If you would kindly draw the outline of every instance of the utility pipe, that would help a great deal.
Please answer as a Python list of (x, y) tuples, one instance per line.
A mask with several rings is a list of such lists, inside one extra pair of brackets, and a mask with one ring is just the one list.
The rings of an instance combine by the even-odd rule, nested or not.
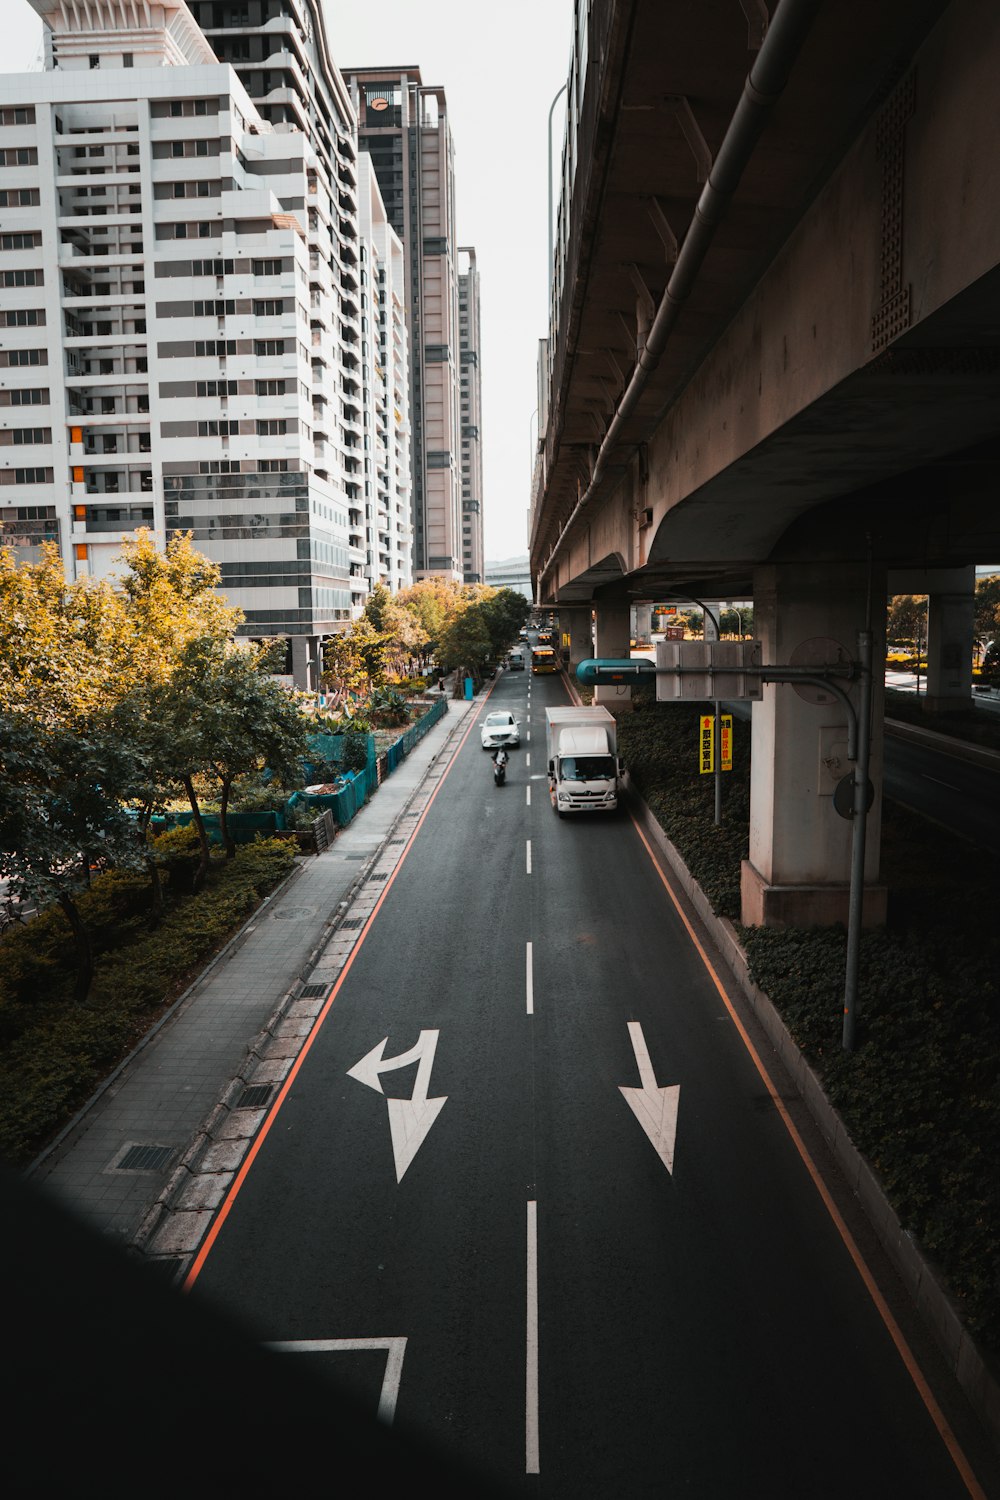
[(630, 381), (602, 441), (588, 486), (559, 535), (538, 577), (539, 586), (550, 570), (563, 541), (596, 490), (623, 427), (642, 394), (650, 374), (656, 369), (683, 305), (689, 297), (716, 230), (725, 215), (758, 140), (780, 96), (822, 0), (781, 0), (751, 71), (704, 188)]

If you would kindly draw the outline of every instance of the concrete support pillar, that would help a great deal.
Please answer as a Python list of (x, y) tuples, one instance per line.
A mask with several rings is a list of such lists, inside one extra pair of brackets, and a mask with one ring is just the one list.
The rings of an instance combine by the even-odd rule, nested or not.
[[(620, 604), (598, 603), (596, 607), (594, 632), (596, 657), (611, 659), (628, 659), (630, 655), (630, 606), (626, 603)], [(594, 702), (620, 706), (631, 704), (631, 687), (599, 686), (594, 689)]]
[(637, 641), (641, 640), (649, 643), (651, 639), (652, 627), (652, 604), (648, 602), (638, 602), (633, 606), (634, 620), (634, 634)]
[(315, 669), (315, 660), (318, 648), (318, 641), (317, 637), (296, 636), (291, 638), (292, 674), (295, 687), (302, 691), (313, 691), (317, 685)]
[[(800, 927), (847, 924), (853, 821), (840, 816), (833, 803), (837, 785), (849, 772), (846, 706), (832, 693), (813, 685), (767, 684), (752, 711), (752, 756), (749, 858), (742, 867), (742, 921), (748, 925)], [(763, 665), (817, 666), (826, 661), (858, 659), (857, 633), (864, 626), (867, 578), (863, 564), (791, 564), (757, 568), (754, 583), (755, 634), (762, 642)], [(884, 580), (877, 579), (873, 595), (875, 673), (871, 769), (875, 798), (868, 819), (863, 923), (873, 927), (885, 921), (886, 890), (878, 885), (881, 815), (884, 630)], [(858, 687), (840, 679), (857, 711)]]
[(561, 654), (563, 661), (568, 663), (572, 674), (580, 661), (592, 658), (594, 654), (593, 643), (592, 607), (588, 604), (576, 606), (559, 605), (559, 626)]
[(972, 667), (975, 602), (975, 567), (970, 566), (962, 570), (949, 570), (950, 574), (960, 571), (966, 576), (957, 589), (953, 583), (945, 590), (930, 589), (929, 604), (926, 712), (953, 712), (969, 708), (972, 691)]

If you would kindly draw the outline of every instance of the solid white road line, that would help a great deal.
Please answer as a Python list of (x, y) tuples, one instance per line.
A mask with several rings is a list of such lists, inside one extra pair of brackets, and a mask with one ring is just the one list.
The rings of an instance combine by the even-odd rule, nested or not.
[(527, 1336), (526, 1359), (526, 1473), (539, 1474), (539, 1402), (538, 1379), (538, 1309), (536, 1201), (529, 1201), (527, 1205)]
[(526, 945), (526, 1003), (528, 1015), (533, 1015), (533, 955), (532, 944), (529, 940)]

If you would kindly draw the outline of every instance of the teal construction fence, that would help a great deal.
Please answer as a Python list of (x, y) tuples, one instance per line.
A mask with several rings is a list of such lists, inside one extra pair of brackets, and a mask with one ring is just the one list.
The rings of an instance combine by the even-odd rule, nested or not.
[[(347, 827), (384, 778), (395, 770), (434, 724), (447, 712), (447, 700), (441, 697), (416, 723), (411, 725), (380, 755), (376, 755), (374, 737), (367, 734), (367, 764), (361, 769), (343, 774), (335, 791), (330, 793), (295, 792), (279, 808), (256, 812), (230, 812), (228, 819), (232, 836), (237, 844), (252, 842), (259, 835), (265, 836), (288, 829), (291, 814), (296, 807), (303, 807), (316, 817), (328, 808), (339, 827)], [(316, 758), (314, 765), (340, 762), (344, 736), (318, 734), (309, 738), (310, 751)], [(153, 819), (153, 826), (158, 832), (167, 827), (186, 826), (194, 815), (188, 811)], [(203, 814), (210, 840), (221, 843), (219, 814)]]

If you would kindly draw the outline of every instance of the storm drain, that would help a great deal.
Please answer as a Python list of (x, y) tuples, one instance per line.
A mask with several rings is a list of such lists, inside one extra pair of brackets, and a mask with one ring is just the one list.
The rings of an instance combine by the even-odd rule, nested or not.
[(366, 919), (363, 917), (356, 917), (344, 920), (340, 925), (342, 929), (357, 929), (361, 927)]
[(145, 1259), (142, 1267), (168, 1283), (172, 1283), (179, 1275), (186, 1265), (185, 1261), (178, 1257), (159, 1257)]
[(376, 872), (368, 877), (370, 882), (377, 882), (384, 881), (388, 878), (388, 874), (385, 872)]
[(235, 1105), (236, 1109), (249, 1108), (259, 1108), (267, 1104), (271, 1097), (273, 1085), (269, 1084), (250, 1085), (244, 1089), (243, 1093)]
[(328, 988), (327, 984), (321, 983), (310, 983), (303, 986), (302, 990), (300, 991), (299, 998), (316, 998), (325, 994)]
[(129, 1148), (116, 1164), (116, 1170), (143, 1171), (158, 1171), (167, 1165), (174, 1153), (174, 1148), (169, 1146), (145, 1145), (136, 1145)]
[(389, 845), (402, 845), (408, 842), (406, 838), (401, 837), (399, 838), (393, 838), (388, 841)]

